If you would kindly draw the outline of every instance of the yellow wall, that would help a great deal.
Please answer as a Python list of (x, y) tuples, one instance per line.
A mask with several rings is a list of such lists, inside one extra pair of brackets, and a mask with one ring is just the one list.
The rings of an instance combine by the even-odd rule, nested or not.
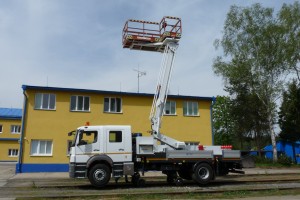
[(21, 125), (21, 119), (2, 119), (1, 117), (0, 121), (0, 125), (2, 125), (2, 133), (0, 133), (0, 157), (0, 161), (17, 161), (18, 159), (18, 157), (9, 157), (8, 154), (9, 149), (19, 149), (19, 144), (17, 140), (5, 141), (1, 140), (1, 139), (5, 138), (14, 139), (18, 139), (20, 138), (20, 134), (12, 134), (11, 131), (11, 125)]
[[(183, 141), (194, 141), (199, 142), (204, 145), (212, 145), (212, 133), (211, 126), (210, 109), (211, 101), (199, 101), (199, 116), (183, 116), (183, 101), (186, 101), (190, 99), (177, 99), (176, 102), (176, 116), (163, 116), (163, 123), (162, 127), (161, 132), (178, 140)], [(189, 101), (195, 101), (194, 99)], [(176, 100), (174, 99), (168, 99), (171, 100)]]
[(19, 149), (19, 145), (18, 141), (0, 141), (0, 161), (18, 161), (18, 157), (12, 157), (8, 156), (8, 153), (9, 149)]
[[(67, 148), (67, 141), (73, 139), (66, 134), (89, 121), (91, 125), (132, 125), (132, 132), (141, 132), (145, 135), (150, 135), (146, 132), (152, 128), (150, 126), (149, 115), (152, 103), (152, 97), (142, 96), (135, 96), (107, 95), (91, 93), (86, 93), (63, 91), (37, 91), (27, 90), (28, 101), (25, 125), (23, 163), (68, 163)], [(176, 101), (177, 112), (177, 116), (163, 116), (162, 132), (167, 135), (182, 141), (199, 141), (205, 145), (212, 145), (210, 113), (210, 101), (199, 101), (199, 117), (183, 117), (183, 99), (169, 99)], [(53, 152), (52, 156), (31, 156), (30, 151), (31, 139), (48, 139), (53, 141)], [(49, 93), (56, 94), (56, 111), (46, 110), (34, 110), (34, 103), (35, 93)], [(90, 96), (90, 112), (70, 112), (70, 95), (77, 95)], [(122, 98), (122, 113), (104, 113), (103, 110), (104, 97), (118, 97)]]

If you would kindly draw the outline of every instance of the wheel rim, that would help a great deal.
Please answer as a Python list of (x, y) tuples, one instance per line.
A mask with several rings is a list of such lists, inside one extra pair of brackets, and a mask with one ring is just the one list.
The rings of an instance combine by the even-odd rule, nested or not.
[(106, 176), (106, 172), (102, 169), (97, 169), (94, 173), (94, 177), (96, 181), (103, 181), (104, 180)]
[(209, 176), (209, 172), (207, 168), (203, 167), (201, 167), (198, 172), (199, 178), (203, 180), (207, 179)]

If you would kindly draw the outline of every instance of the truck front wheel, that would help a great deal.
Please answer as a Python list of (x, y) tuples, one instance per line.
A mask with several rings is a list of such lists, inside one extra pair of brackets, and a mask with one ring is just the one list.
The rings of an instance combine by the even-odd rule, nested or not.
[(89, 172), (89, 173), (88, 177), (91, 184), (96, 187), (104, 187), (109, 181), (111, 177), (111, 171), (109, 167), (107, 165), (103, 164), (97, 164), (93, 166)]
[(198, 184), (203, 185), (208, 184), (213, 178), (213, 172), (212, 168), (209, 164), (205, 163), (200, 163), (196, 168), (193, 175), (193, 178)]

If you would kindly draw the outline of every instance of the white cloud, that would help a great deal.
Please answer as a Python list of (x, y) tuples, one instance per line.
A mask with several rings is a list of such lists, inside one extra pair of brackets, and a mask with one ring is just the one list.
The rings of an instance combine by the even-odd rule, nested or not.
[[(213, 40), (220, 38), (224, 20), (231, 4), (235, 4), (243, 6), (262, 1), (256, 0), (249, 1), (239, 0), (230, 1), (180, 0), (168, 0), (158, 1), (146, 0), (142, 1), (136, 0), (120, 0), (116, 1), (100, 0), (81, 1), (77, 0), (26, 0), (22, 1), (14, 0), (2, 0), (0, 4), (0, 72), (1, 76), (0, 83), (0, 107), (21, 107), (23, 101), (21, 85), (25, 84), (41, 86), (48, 86), (108, 90), (137, 92), (137, 74), (132, 70), (139, 65), (141, 70), (147, 71), (147, 75), (140, 78), (140, 91), (152, 93), (155, 89), (162, 54), (157, 53), (133, 51), (122, 49), (121, 40), (122, 28), (127, 19), (140, 19), (152, 21), (159, 21), (164, 15), (181, 17), (183, 21), (183, 35), (177, 55), (170, 88), (171, 94), (178, 94), (201, 96), (215, 96), (224, 93), (221, 78), (214, 76), (211, 68), (213, 59), (218, 53), (213, 46)], [(292, 3), (293, 1), (279, 1), (265, 0), (262, 5), (279, 9), (283, 2)]]

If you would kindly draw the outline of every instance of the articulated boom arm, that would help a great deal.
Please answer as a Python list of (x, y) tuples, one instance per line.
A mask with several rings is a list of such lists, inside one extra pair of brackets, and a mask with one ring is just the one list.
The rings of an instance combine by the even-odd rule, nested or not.
[(160, 72), (157, 84), (157, 86), (155, 94), (153, 101), (150, 117), (152, 128), (152, 134), (156, 135), (159, 134), (159, 131), (163, 115), (164, 107), (166, 102), (170, 79), (174, 61), (176, 50), (178, 46), (178, 44), (171, 42), (167, 44), (163, 54), (163, 60), (162, 60)]
[(176, 52), (181, 35), (182, 32), (181, 19), (176, 17), (164, 16), (160, 23), (154, 22), (145, 21), (137, 20), (128, 20), (125, 24), (123, 31), (123, 48), (127, 48), (135, 50), (154, 51), (159, 52), (163, 52), (163, 57), (161, 65), (161, 68), (154, 98), (150, 115), (152, 134), (155, 139), (160, 141), (164, 144), (176, 149), (183, 148), (185, 144), (160, 133), (160, 129), (162, 121), (163, 113), (167, 98), (168, 89)]
[(161, 126), (164, 109), (164, 107), (166, 103), (171, 75), (175, 58), (175, 56), (176, 50), (178, 46), (177, 42), (171, 41), (164, 41), (167, 43), (163, 54), (163, 58), (162, 60), (160, 72), (157, 84), (156, 92), (154, 97), (151, 111), (150, 116), (151, 123), (152, 127), (152, 135), (158, 140), (174, 148), (180, 148), (185, 144), (171, 138), (160, 133), (160, 128)]

